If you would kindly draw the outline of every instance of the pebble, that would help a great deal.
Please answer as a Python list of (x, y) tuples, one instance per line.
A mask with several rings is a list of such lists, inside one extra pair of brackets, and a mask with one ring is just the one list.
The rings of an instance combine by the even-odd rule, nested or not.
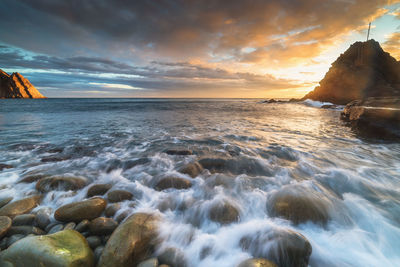
[(118, 224), (115, 220), (114, 220), (110, 218), (100, 217), (91, 221), (89, 225), (90, 232), (93, 234), (100, 235), (106, 235), (110, 234), (117, 228)]
[(61, 224), (57, 224), (53, 226), (48, 232), (48, 234), (52, 234), (60, 231), (63, 230), (64, 226)]
[(21, 215), (17, 215), (13, 220), (12, 225), (15, 226), (32, 225), (36, 217), (36, 215), (32, 214), (23, 214)]
[(133, 198), (133, 194), (125, 190), (113, 190), (107, 194), (107, 198), (111, 203), (124, 201), (125, 200), (130, 200)]
[(66, 224), (64, 228), (64, 230), (71, 229), (69, 230), (74, 230), (75, 226), (76, 228), (76, 223), (72, 222), (71, 222), (67, 224)]
[(12, 221), (9, 217), (5, 216), (0, 216), (0, 238), (7, 234), (7, 233), (11, 227), (12, 223)]
[(105, 215), (108, 217), (113, 217), (118, 210), (120, 209), (121, 205), (118, 203), (114, 203), (109, 205), (108, 205), (106, 209), (105, 210)]
[(94, 251), (94, 256), (97, 263), (104, 249), (104, 246), (98, 246)]
[(89, 227), (89, 222), (90, 224), (89, 220), (85, 219), (86, 220), (82, 220), (80, 223), (79, 222), (75, 228), (75, 230), (79, 232), (83, 232), (87, 230)]
[(10, 236), (18, 234), (26, 235), (31, 234), (38, 235), (42, 235), (46, 233), (41, 229), (37, 227), (31, 226), (12, 226), (8, 231), (7, 235)]
[(101, 238), (97, 236), (89, 236), (87, 237), (86, 238), (86, 239), (89, 245), (93, 250), (97, 247), (101, 245), (102, 241), (101, 243)]

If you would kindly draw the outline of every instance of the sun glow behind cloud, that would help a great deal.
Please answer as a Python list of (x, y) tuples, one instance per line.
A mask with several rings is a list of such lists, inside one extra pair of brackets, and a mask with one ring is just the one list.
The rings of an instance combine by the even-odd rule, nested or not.
[[(331, 63), (355, 41), (365, 40), (368, 23), (373, 22), (371, 37), (380, 42), (382, 46), (395, 56), (399, 57), (399, 1), (387, 0), (322, 1), (311, 0), (263, 1), (245, 2), (237, 0), (227, 1), (205, 1), (200, 4), (188, 1), (175, 0), (151, 5), (146, 1), (127, 2), (120, 0), (100, 4), (96, 1), (89, 0), (77, 8), (74, 1), (68, 2), (56, 0), (52, 1), (5, 0), (0, 9), (0, 22), (4, 27), (0, 44), (0, 67), (9, 72), (17, 70), (26, 76), (48, 96), (108, 96), (125, 97), (300, 97), (315, 87), (329, 68)], [(11, 15), (16, 12), (22, 15), (17, 18)]]

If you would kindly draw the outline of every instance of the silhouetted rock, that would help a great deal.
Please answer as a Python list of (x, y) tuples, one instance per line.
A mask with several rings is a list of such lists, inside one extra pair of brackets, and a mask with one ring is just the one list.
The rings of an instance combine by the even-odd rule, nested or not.
[(304, 96), (303, 100), (307, 99), (344, 105), (354, 100), (372, 97), (400, 96), (400, 63), (388, 53), (383, 50), (377, 41), (372, 40), (365, 42), (356, 42), (334, 62), (324, 78), (320, 82), (320, 86), (318, 86), (311, 92)]
[(359, 134), (366, 137), (387, 138), (400, 138), (400, 97), (395, 97), (391, 98), (370, 98), (363, 100), (359, 100), (353, 101), (346, 106), (341, 114), (341, 118), (345, 121), (349, 122), (351, 127)]
[(14, 73), (10, 75), (0, 69), (0, 98), (45, 98), (28, 80), (18, 73)]

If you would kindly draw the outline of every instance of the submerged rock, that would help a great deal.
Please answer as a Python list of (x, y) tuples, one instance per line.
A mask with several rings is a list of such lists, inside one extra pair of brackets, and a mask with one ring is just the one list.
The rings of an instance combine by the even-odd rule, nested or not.
[(341, 115), (342, 120), (348, 122), (353, 129), (359, 134), (366, 137), (372, 137), (389, 139), (393, 138), (396, 139), (400, 139), (400, 96), (396, 98), (370, 98), (363, 100), (356, 100), (346, 105)]
[(12, 223), (12, 219), (6, 216), (0, 216), (0, 239), (7, 234), (7, 233), (11, 227)]
[(264, 233), (260, 232), (253, 235), (244, 237), (239, 241), (242, 248), (256, 258), (261, 258), (268, 259), (279, 266), (292, 267), (292, 266), (301, 267), (308, 267), (309, 258), (312, 252), (312, 248), (307, 238), (302, 235), (301, 234), (288, 229), (278, 229), (276, 230), (271, 230)]
[(90, 231), (92, 234), (101, 235), (106, 235), (110, 234), (118, 227), (118, 223), (114, 220), (110, 218), (100, 217), (98, 217), (90, 222), (89, 227)]
[(136, 213), (131, 216), (114, 231), (107, 243), (100, 258), (98, 265), (100, 267), (114, 267), (112, 266), (127, 267), (134, 266), (150, 256), (153, 252), (157, 234), (156, 230), (158, 219), (155, 215), (143, 213)]
[(304, 186), (298, 185), (288, 185), (282, 187), (279, 191), (272, 195), (267, 204), (267, 210), (271, 216), (275, 216), (282, 217), (291, 221), (296, 224), (303, 223), (309, 221), (311, 221), (318, 224), (325, 225), (330, 218), (329, 213), (333, 206), (333, 204), (330, 199), (320, 192)]
[(181, 250), (178, 249), (173, 247), (169, 247), (164, 250), (163, 251), (158, 257), (160, 263), (165, 264), (176, 267), (184, 267), (188, 266), (188, 262), (184, 254)]
[(31, 211), (33, 209), (39, 204), (41, 200), (41, 196), (35, 195), (37, 196), (34, 196), (19, 200), (12, 202), (9, 203), (1, 208), (0, 209), (0, 216), (7, 216), (13, 218), (18, 215), (27, 213)]
[(56, 220), (63, 222), (70, 222), (72, 221), (78, 223), (81, 221), (86, 219), (91, 220), (99, 217), (105, 208), (107, 203), (104, 199), (96, 197), (91, 199), (86, 200), (65, 205), (56, 210), (54, 216)]
[(183, 178), (177, 177), (167, 177), (162, 179), (155, 185), (156, 190), (161, 191), (167, 189), (173, 188), (178, 189), (186, 189), (191, 187), (192, 185), (192, 183), (188, 180)]
[(94, 258), (93, 253), (84, 237), (74, 230), (65, 230), (54, 234), (43, 236), (30, 236), (19, 240), (1, 254), (0, 265), (3, 266), (8, 266), (5, 264), (10, 264), (17, 267), (21, 266), (38, 267), (48, 266), (57, 267), (90, 267), (94, 266)]
[(184, 150), (172, 149), (168, 149), (170, 150), (166, 150), (165, 153), (169, 155), (182, 155), (180, 156), (187, 155), (191, 155), (193, 154), (192, 151), (188, 150)]
[(13, 168), (13, 166), (8, 164), (1, 164), (0, 162), (0, 171), (4, 170), (5, 169)]
[(114, 191), (110, 191), (107, 195), (107, 198), (109, 202), (113, 203), (115, 202), (119, 202), (127, 200), (131, 200), (133, 198), (133, 194), (132, 193), (125, 190), (112, 190)]
[(104, 195), (110, 188), (111, 190), (112, 185), (110, 184), (97, 184), (90, 186), (90, 187), (87, 192), (87, 197), (91, 197), (99, 195)]
[(203, 167), (197, 162), (193, 162), (195, 163), (190, 163), (182, 167), (179, 171), (180, 172), (186, 174), (187, 174), (193, 178), (197, 177), (203, 170)]
[(75, 177), (47, 177), (39, 180), (36, 185), (36, 189), (41, 192), (44, 193), (49, 192), (55, 190), (67, 191), (70, 190), (77, 190), (82, 188), (86, 186), (87, 182), (87, 180), (83, 178)]
[(266, 259), (260, 258), (252, 258), (254, 259), (249, 259), (244, 261), (240, 263), (237, 267), (278, 267), (276, 264)]
[(221, 224), (229, 224), (234, 222), (238, 222), (240, 218), (238, 210), (232, 205), (227, 202), (226, 202), (216, 204), (210, 209), (209, 214), (209, 218), (213, 221), (217, 222)]

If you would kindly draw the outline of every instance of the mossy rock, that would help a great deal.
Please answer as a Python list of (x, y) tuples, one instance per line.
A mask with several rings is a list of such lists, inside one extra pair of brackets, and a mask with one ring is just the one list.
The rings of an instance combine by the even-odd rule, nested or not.
[(94, 266), (94, 258), (93, 253), (84, 237), (79, 233), (73, 230), (65, 230), (54, 234), (43, 236), (30, 236), (22, 239), (16, 242), (1, 254), (0, 266), (7, 266), (7, 264), (14, 267), (23, 267), (27, 266), (32, 267), (42, 267), (46, 266), (59, 267), (90, 267)]

